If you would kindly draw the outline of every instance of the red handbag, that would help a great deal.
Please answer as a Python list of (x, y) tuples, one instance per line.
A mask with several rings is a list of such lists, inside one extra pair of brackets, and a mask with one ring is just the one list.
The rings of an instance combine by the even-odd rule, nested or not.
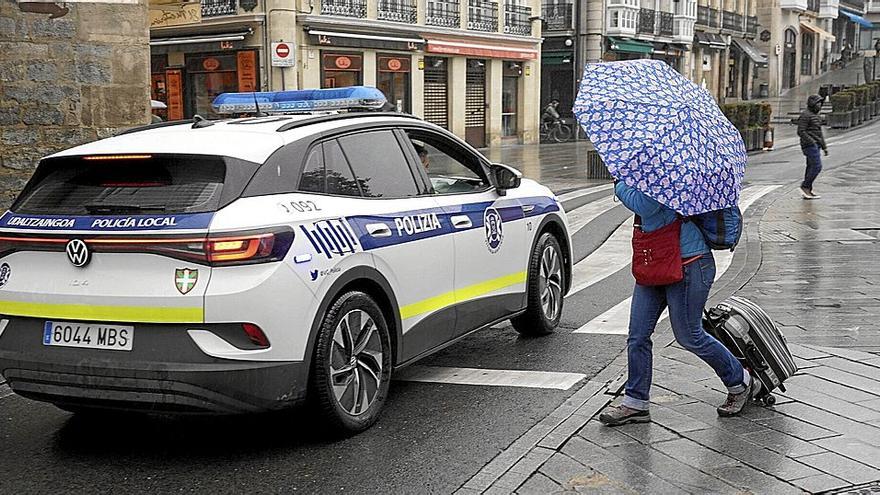
[(632, 242), (633, 252), (632, 271), (637, 283), (644, 286), (657, 286), (673, 284), (681, 281), (683, 277), (680, 240), (681, 218), (677, 217), (675, 221), (661, 228), (651, 232), (644, 232), (641, 228), (641, 218), (636, 214)]

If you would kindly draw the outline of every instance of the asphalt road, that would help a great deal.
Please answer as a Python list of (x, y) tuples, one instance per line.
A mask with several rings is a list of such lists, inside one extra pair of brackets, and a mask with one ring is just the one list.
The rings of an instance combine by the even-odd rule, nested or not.
[[(558, 389), (395, 381), (383, 417), (371, 430), (348, 440), (329, 440), (315, 433), (305, 417), (293, 414), (219, 419), (156, 419), (127, 416), (83, 419), (44, 404), (13, 396), (0, 398), (0, 493), (71, 492), (197, 492), (448, 493), (458, 488), (492, 458), (571, 395), (578, 388)], [(581, 373), (588, 380), (624, 349), (625, 336), (571, 332), (628, 298), (633, 283), (627, 269), (623, 269), (568, 298), (561, 330), (542, 338), (521, 338), (509, 327), (485, 329), (418, 364), (426, 366)], [(585, 181), (572, 172), (583, 151), (575, 145), (566, 143), (548, 151), (526, 147), (504, 151), (508, 162), (553, 184), (560, 192), (583, 186)], [(787, 184), (801, 177), (804, 159), (796, 147), (751, 156), (746, 184)], [(826, 167), (837, 167), (880, 151), (880, 128), (875, 124), (832, 138)], [(618, 205), (603, 212), (574, 233), (578, 258), (588, 256), (629, 216)], [(604, 196), (591, 194), (588, 205)], [(541, 157), (552, 152), (553, 159), (545, 163)], [(823, 183), (820, 176), (815, 188), (821, 193)], [(578, 206), (583, 199), (568, 204)]]

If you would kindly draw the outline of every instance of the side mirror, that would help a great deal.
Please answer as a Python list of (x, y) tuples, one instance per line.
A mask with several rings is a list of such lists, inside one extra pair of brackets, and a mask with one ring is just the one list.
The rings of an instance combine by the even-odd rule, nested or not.
[(495, 182), (495, 185), (499, 195), (505, 195), (507, 190), (517, 188), (521, 185), (522, 174), (517, 170), (504, 164), (493, 163), (490, 167), (491, 172)]

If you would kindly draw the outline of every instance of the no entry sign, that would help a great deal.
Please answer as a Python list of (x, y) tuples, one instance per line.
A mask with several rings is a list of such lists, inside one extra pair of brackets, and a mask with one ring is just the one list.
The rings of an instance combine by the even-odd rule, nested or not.
[(271, 44), (271, 65), (275, 67), (290, 67), (295, 66), (295, 59), (293, 45), (287, 42), (277, 42)]

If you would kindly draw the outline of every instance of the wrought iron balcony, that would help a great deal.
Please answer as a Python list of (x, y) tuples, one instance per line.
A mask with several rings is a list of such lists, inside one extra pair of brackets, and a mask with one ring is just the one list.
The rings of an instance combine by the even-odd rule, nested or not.
[(841, 6), (845, 6), (852, 10), (859, 12), (864, 12), (865, 3), (864, 0), (841, 0), (840, 3)]
[(532, 28), (530, 18), (532, 15), (532, 11), (531, 7), (507, 3), (504, 5), (505, 15), (504, 32), (510, 34), (528, 36), (532, 36)]
[(202, 17), (212, 17), (226, 15), (233, 15), (237, 13), (237, 0), (202, 0), (201, 5), (201, 13)]
[(698, 6), (697, 11), (697, 20), (695, 24), (708, 27), (718, 27), (718, 10), (705, 6)]
[(321, 9), (321, 14), (360, 18), (365, 18), (367, 13), (366, 0), (322, 0)]
[(648, 34), (652, 35), (655, 34), (655, 28), (657, 17), (657, 11), (650, 9), (640, 9), (639, 14), (637, 32), (641, 34)]
[(489, 32), (498, 32), (498, 2), (487, 1), (483, 0), (471, 0), (468, 5), (468, 20), (467, 27), (471, 30)]
[(542, 16), (544, 19), (545, 30), (550, 31), (569, 30), (573, 29), (573, 5), (572, 0), (569, 0), (563, 3), (544, 3), (542, 9)]
[(734, 12), (726, 11), (722, 11), (722, 29), (739, 32), (742, 32), (744, 28), (743, 21), (743, 16)]
[(815, 13), (818, 13), (820, 9), (820, 1), (818, 0), (807, 0), (807, 10), (811, 11)]
[(659, 20), (658, 25), (659, 35), (664, 36), (673, 36), (674, 32), (674, 15), (669, 12), (658, 12)]
[(378, 0), (378, 6), (377, 19), (412, 24), (417, 23), (417, 7), (416, 0)]
[(425, 21), (427, 25), (443, 27), (460, 28), (460, 4), (458, 0), (428, 0), (426, 6), (426, 16)]
[(746, 19), (746, 33), (753, 35), (757, 35), (758, 29), (758, 18), (755, 16), (748, 16)]

